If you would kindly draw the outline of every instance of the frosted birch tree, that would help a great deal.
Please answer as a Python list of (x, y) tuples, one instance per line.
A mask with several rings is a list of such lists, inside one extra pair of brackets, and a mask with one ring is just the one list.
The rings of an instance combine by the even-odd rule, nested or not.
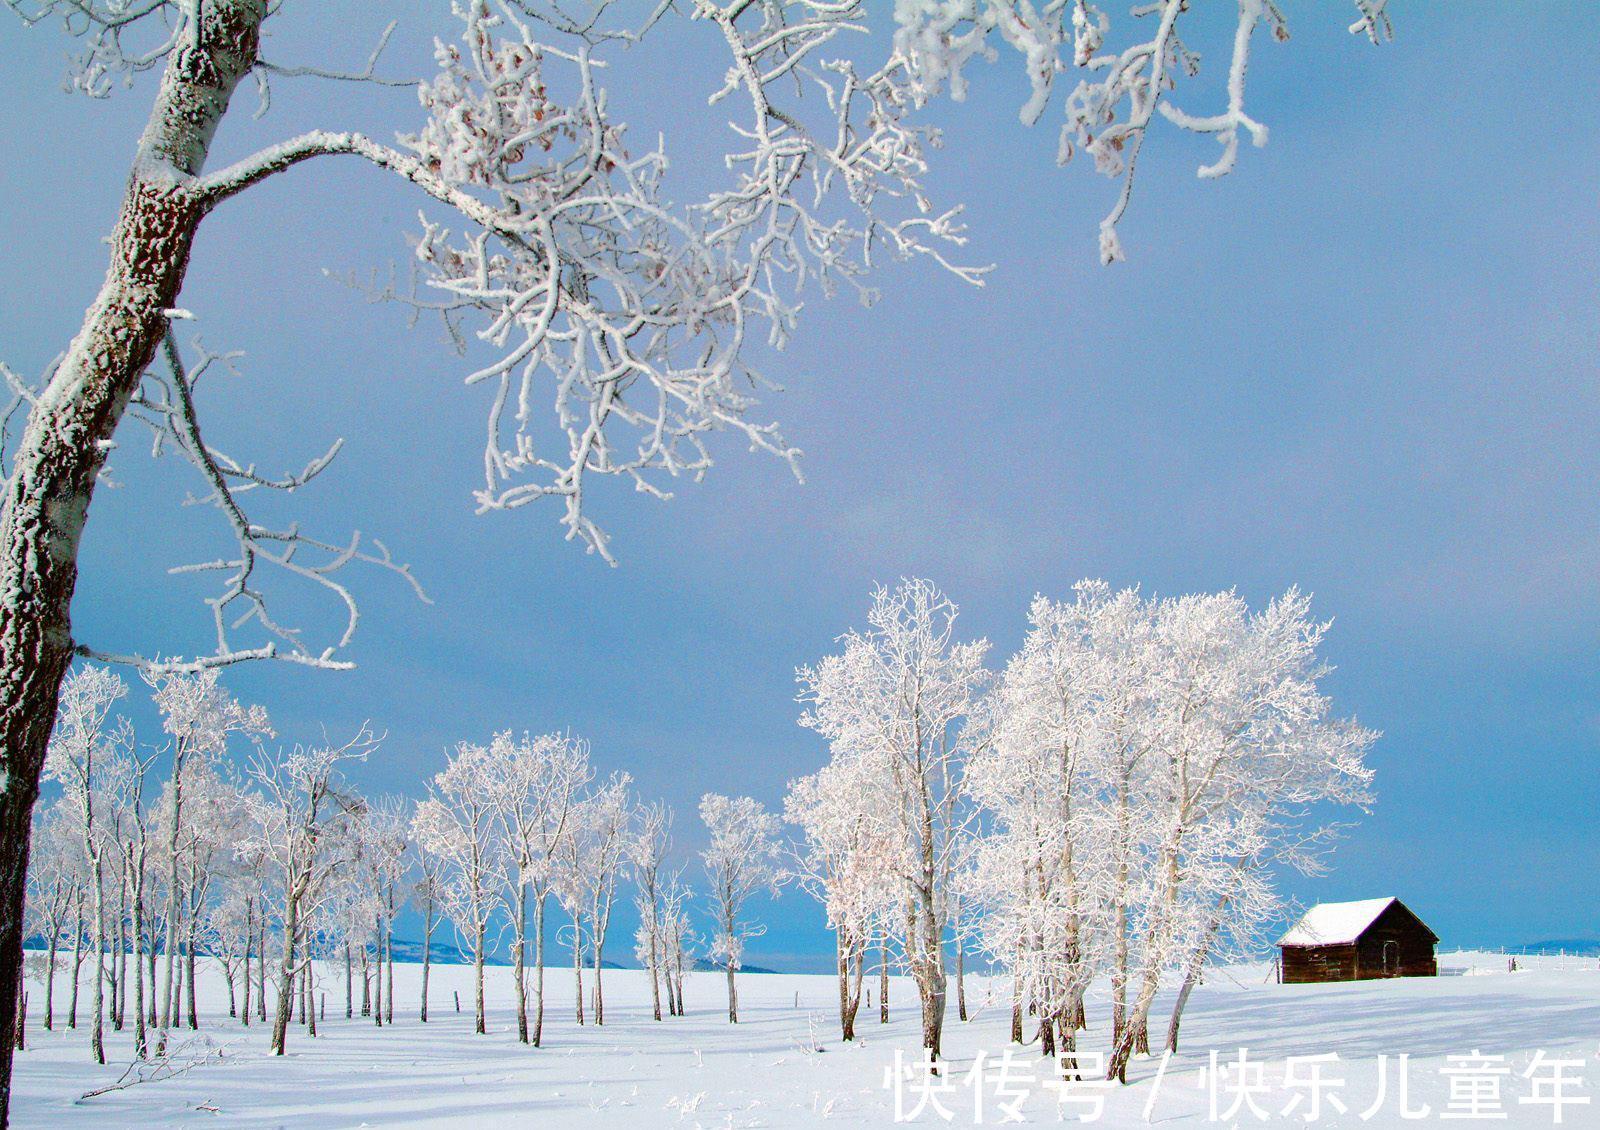
[(277, 918), (281, 926), (281, 944), (271, 1043), (273, 1054), (283, 1056), (297, 981), (309, 964), (307, 922), (315, 916), (319, 904), (334, 894), (332, 879), (351, 860), (353, 852), (337, 850), (339, 826), (348, 813), (340, 793), (343, 764), (366, 758), (378, 743), (364, 727), (354, 738), (339, 746), (298, 747), (284, 754), (258, 750), (252, 757), (249, 773), (255, 788), (249, 799), (250, 833), (237, 847), (241, 855), (260, 855), (276, 882)]
[[(1163, 600), (1156, 619), (1156, 644), (1160, 657), (1155, 770), (1157, 777), (1156, 837), (1146, 863), (1154, 887), (1141, 941), (1142, 959), (1126, 1025), (1113, 1046), (1107, 1076), (1124, 1079), (1128, 1059), (1146, 1038), (1148, 1016), (1164, 971), (1183, 956), (1185, 877), (1202, 870), (1200, 862), (1227, 869), (1259, 853), (1255, 837), (1273, 820), (1240, 819), (1255, 810), (1283, 819), (1315, 802), (1365, 803), (1371, 774), (1363, 759), (1376, 735), (1354, 723), (1332, 717), (1330, 701), (1317, 688), (1327, 669), (1316, 653), (1328, 625), (1309, 618), (1309, 599), (1293, 589), (1255, 613), (1233, 592)], [(1227, 833), (1241, 829), (1252, 834), (1229, 844)], [(1202, 926), (1201, 938), (1215, 932)]]
[(107, 935), (109, 926), (104, 894), (108, 877), (106, 854), (117, 850), (106, 823), (106, 774), (115, 747), (133, 745), (132, 728), (126, 719), (112, 720), (111, 712), (117, 702), (127, 696), (127, 686), (120, 676), (104, 668), (86, 665), (71, 673), (63, 685), (58, 707), (58, 720), (46, 760), (46, 776), (62, 784), (74, 816), (86, 865), (86, 884), (89, 889), (94, 970), (90, 1054), (97, 1063), (105, 1064), (104, 1037)]
[(81, 871), (77, 864), (76, 842), (66, 801), (62, 800), (49, 806), (36, 824), (28, 880), (28, 903), (37, 934), (46, 940), (44, 1028), (54, 1030), (55, 975), (59, 966), (58, 951), (61, 940), (66, 934), (82, 881)]
[(718, 928), (711, 945), (711, 959), (724, 967), (727, 985), (729, 1023), (738, 1023), (737, 971), (741, 967), (745, 941), (765, 933), (765, 927), (744, 917), (748, 900), (762, 892), (776, 894), (785, 876), (780, 864), (782, 848), (780, 819), (751, 797), (732, 798), (709, 792), (702, 797), (698, 811), (710, 839), (701, 856)]
[(955, 635), (956, 605), (929, 581), (917, 579), (874, 591), (866, 630), (846, 633), (840, 652), (797, 672), (806, 709), (799, 721), (828, 739), (835, 764), (856, 763), (855, 771), (885, 782), (893, 799), (877, 813), (894, 845), (884, 882), (893, 884), (902, 908), (904, 953), (918, 989), (922, 1018), (922, 1041), (931, 1059), (938, 1059), (947, 998), (945, 952), (951, 878), (970, 857), (972, 808), (965, 793), (964, 765), (981, 740), (973, 721), (989, 677), (983, 665), (988, 641), (959, 642)]
[(635, 954), (650, 979), (653, 1019), (661, 1021), (661, 985), (666, 953), (662, 905), (664, 868), (672, 846), (672, 810), (661, 802), (639, 808), (636, 831), (630, 842), (629, 853), (636, 886), (635, 906), (640, 920), (636, 933)]
[[(539, 1046), (542, 1042), (544, 1010), (545, 913), (555, 874), (557, 853), (565, 837), (573, 834), (573, 811), (592, 776), (586, 743), (556, 733), (516, 739), (507, 731), (493, 737), (486, 753), (490, 764), (489, 799), (495, 825), (501, 895), (512, 930), (513, 972), (519, 1041)], [(534, 1015), (531, 1033), (528, 1018), (527, 940), (529, 911), (533, 918), (534, 956)]]
[(865, 771), (867, 762), (857, 759), (832, 763), (791, 783), (785, 798), (784, 818), (799, 827), (805, 840), (790, 871), (794, 879), (824, 906), (830, 928), (835, 932), (841, 1032), (844, 1041), (854, 1040), (856, 1016), (861, 1002), (867, 947), (876, 930), (899, 910), (895, 887), (884, 878), (893, 872), (897, 848), (888, 824), (878, 816), (894, 801), (886, 781)]
[[(1262, 145), (1267, 130), (1245, 107), (1245, 73), (1257, 27), (1286, 39), (1280, 11), (1267, 0), (1238, 5), (1223, 110), (1200, 114), (1177, 103), (1199, 66), (1179, 35), (1212, 11), (1180, 0), (1160, 0), (1123, 26), (1087, 3), (897, 3), (894, 49), (882, 65), (861, 65), (843, 43), (873, 26), (873, 9), (852, 0), (699, 1), (659, 7), (647, 21), (601, 1), (582, 22), (539, 0), (471, 0), (454, 6), (465, 26), (460, 46), (440, 46), (438, 76), (420, 86), (425, 122), (392, 146), (351, 131), (317, 130), (271, 143), (229, 167), (208, 170), (209, 152), (241, 86), (253, 78), (265, 109), (272, 83), (307, 78), (382, 82), (377, 51), (363, 69), (340, 72), (271, 58), (262, 29), (294, 9), (264, 0), (5, 0), (27, 25), (55, 22), (80, 40), (68, 86), (96, 98), (148, 71), (161, 75), (112, 232), (107, 275), (69, 346), (33, 383), (3, 367), (21, 434), (6, 452), (0, 544), (0, 924), (0, 1031), (12, 1020), (18, 983), (27, 831), (61, 681), (74, 654), (107, 654), (72, 634), (70, 611), (84, 521), (119, 424), (130, 415), (155, 429), (158, 447), (190, 461), (238, 543), (238, 554), (195, 567), (219, 577), (213, 651), (158, 664), (170, 669), (269, 657), (334, 668), (357, 623), (352, 594), (336, 574), (359, 563), (406, 572), (379, 542), (318, 537), (253, 521), (238, 497), (248, 488), (295, 489), (321, 474), (338, 448), (287, 475), (264, 474), (203, 439), (191, 372), (174, 334), (191, 250), (207, 216), (261, 183), (323, 156), (350, 155), (429, 198), (441, 218), (425, 220), (416, 255), (428, 300), (499, 356), (471, 374), (492, 393), (480, 510), (510, 509), (544, 497), (561, 500), (567, 536), (609, 555), (584, 499), (592, 479), (617, 475), (647, 493), (665, 494), (663, 481), (709, 469), (708, 434), (723, 429), (792, 462), (798, 453), (756, 410), (760, 350), (785, 343), (797, 324), (802, 286), (872, 295), (864, 277), (880, 258), (927, 258), (976, 283), (981, 275), (950, 257), (964, 239), (955, 210), (932, 205), (922, 183), (935, 134), (916, 114), (940, 88), (963, 94), (966, 64), (997, 40), (1017, 53), (1029, 82), (1022, 121), (1040, 121), (1062, 73), (1085, 75), (1066, 97), (1060, 156), (1083, 148), (1120, 187), (1099, 239), (1104, 260), (1121, 256), (1116, 227), (1128, 208), (1137, 157), (1152, 121), (1217, 138), (1223, 150), (1204, 178), (1232, 168), (1241, 136)], [(711, 104), (736, 115), (725, 160), (729, 183), (683, 205), (664, 197), (665, 148), (629, 147), (600, 81), (601, 66), (666, 19), (699, 19), (720, 42), (704, 67)], [(323, 643), (270, 613), (260, 578), (273, 571), (323, 589), (347, 615)], [(1356, 31), (1377, 42), (1390, 32), (1383, 0), (1356, 0)], [(542, 385), (567, 446), (545, 449), (531, 402)], [(0, 1052), (0, 1079), (9, 1080), (10, 1048)]]
[(494, 845), (494, 809), (491, 799), (491, 766), (487, 747), (461, 742), (444, 770), (433, 777), (427, 798), (418, 804), (411, 823), (411, 835), (421, 848), (444, 861), (443, 907), (461, 939), (469, 945), (473, 956), (475, 995), (475, 1032), (486, 1034), (484, 981), (487, 935), (497, 902)]

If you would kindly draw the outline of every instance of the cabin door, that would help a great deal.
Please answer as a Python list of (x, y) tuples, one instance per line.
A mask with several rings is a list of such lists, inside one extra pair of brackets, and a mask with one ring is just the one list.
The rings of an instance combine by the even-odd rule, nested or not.
[(1383, 975), (1387, 977), (1399, 976), (1399, 961), (1398, 942), (1391, 940), (1383, 942), (1382, 955), (1382, 963)]

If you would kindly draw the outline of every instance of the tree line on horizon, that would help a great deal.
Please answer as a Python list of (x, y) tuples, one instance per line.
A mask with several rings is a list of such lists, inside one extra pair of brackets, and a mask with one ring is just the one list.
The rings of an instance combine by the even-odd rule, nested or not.
[(163, 724), (160, 744), (143, 743), (116, 709), (129, 687), (112, 669), (81, 663), (65, 682), (46, 767), (58, 794), (37, 813), (28, 882), (28, 931), (47, 948), (35, 957), (46, 1029), (56, 1024), (55, 970), (71, 965), (68, 1026), (78, 1025), (80, 970), (88, 964), (90, 1054), (105, 1063), (105, 1032), (132, 1022), (134, 1056), (163, 1056), (174, 1028), (197, 1028), (196, 956), (210, 954), (227, 984), (230, 1017), (272, 1025), (272, 1049), (281, 1055), (295, 1019), (316, 1035), (312, 962), (344, 970), (344, 1015), (394, 1023), (394, 920), (409, 905), (422, 917), (420, 1020), (427, 1021), (434, 934), (447, 923), (474, 972), (474, 1029), (486, 1034), (485, 979), (491, 952), (507, 940), (519, 1041), (543, 1045), (550, 913), (571, 960), (577, 1023), (605, 1024), (605, 947), (624, 882), (639, 916), (633, 951), (648, 977), (654, 1019), (684, 1014), (683, 980), (699, 961), (725, 973), (728, 1021), (738, 1022), (738, 976), (747, 942), (765, 931), (748, 913), (752, 897), (792, 882), (817, 899), (835, 936), (841, 1038), (854, 1040), (868, 962), (877, 966), (880, 1022), (888, 1022), (890, 973), (905, 972), (916, 987), (925, 1055), (937, 1062), (951, 990), (964, 1021), (968, 959), (1010, 980), (1012, 1041), (1075, 1058), (1091, 984), (1109, 979), (1108, 1075), (1123, 1079), (1130, 1056), (1149, 1051), (1150, 1010), (1162, 984), (1179, 984), (1165, 1045), (1175, 1050), (1186, 1000), (1209, 965), (1253, 950), (1282, 909), (1273, 878), (1284, 867), (1317, 872), (1337, 830), (1327, 806), (1370, 802), (1372, 731), (1332, 715), (1317, 651), (1328, 625), (1309, 618), (1309, 600), (1294, 589), (1254, 613), (1234, 592), (1159, 599), (1086, 580), (1067, 602), (1035, 597), (1023, 646), (996, 672), (985, 641), (956, 638), (957, 606), (928, 580), (873, 592), (866, 628), (840, 636), (839, 651), (797, 671), (801, 724), (828, 741), (828, 763), (790, 783), (780, 815), (751, 797), (703, 796), (700, 912), (711, 924), (702, 941), (685, 865), (673, 866), (673, 810), (638, 798), (628, 773), (597, 771), (587, 742), (568, 733), (495, 733), (486, 743), (460, 742), (418, 800), (361, 794), (344, 771), (380, 748), (366, 727), (344, 744), (277, 749), (266, 710), (235, 701), (214, 671), (146, 677)]

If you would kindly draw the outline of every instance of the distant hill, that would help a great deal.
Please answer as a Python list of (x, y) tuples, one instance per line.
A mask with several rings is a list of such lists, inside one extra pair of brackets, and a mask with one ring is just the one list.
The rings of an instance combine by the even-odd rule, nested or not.
[[(471, 964), (471, 954), (462, 952), (447, 931), (435, 936), (430, 948), (431, 960), (443, 964)], [(422, 957), (422, 944), (420, 940), (397, 938), (393, 942), (394, 957), (397, 961), (420, 962)], [(546, 969), (557, 969), (570, 965), (571, 952), (552, 946), (546, 953)], [(700, 972), (722, 972), (724, 967), (704, 957), (695, 959), (694, 970)], [(496, 966), (510, 966), (511, 959), (508, 951), (504, 953), (491, 953), (486, 959), (486, 964)], [(602, 962), (602, 969), (638, 969), (640, 965), (607, 959)], [(760, 966), (746, 964), (739, 969), (741, 973), (771, 974), (778, 971)], [(530, 943), (528, 958), (532, 961), (532, 947)]]
[[(430, 949), (430, 960), (440, 964), (471, 964), (471, 952), (463, 952), (448, 934), (434, 936)], [(396, 938), (392, 941), (395, 961), (420, 963), (422, 959), (422, 944), (420, 940)], [(571, 953), (553, 946), (546, 950), (546, 969), (556, 969), (570, 965)], [(486, 957), (485, 965), (509, 967), (512, 963), (509, 949), (503, 953), (490, 952)], [(602, 968), (609, 969), (632, 968), (613, 960), (602, 960)], [(533, 960), (533, 947), (530, 941), (528, 948), (528, 962)]]
[[(693, 970), (700, 972), (724, 972), (725, 968), (724, 964), (703, 957), (695, 959)], [(772, 974), (778, 971), (755, 965), (744, 964), (738, 969), (739, 973)]]
[(1548, 955), (1563, 953), (1576, 956), (1600, 956), (1600, 939), (1588, 938), (1567, 938), (1565, 939), (1552, 939), (1528, 943), (1518, 948), (1521, 953)]

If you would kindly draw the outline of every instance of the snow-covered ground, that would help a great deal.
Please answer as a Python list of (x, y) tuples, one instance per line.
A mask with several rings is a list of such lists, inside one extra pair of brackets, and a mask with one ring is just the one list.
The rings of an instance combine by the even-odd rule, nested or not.
[[(57, 977), (58, 1031), (42, 1031), (42, 991), (32, 985), (27, 1050), (17, 1056), (13, 1113), (16, 1127), (205, 1124), (252, 1126), (432, 1125), (574, 1127), (707, 1127), (882, 1126), (896, 1123), (896, 1095), (884, 1082), (898, 1051), (913, 1059), (917, 1029), (911, 985), (895, 981), (889, 1026), (863, 1007), (860, 1040), (852, 1047), (837, 1039), (834, 981), (824, 976), (750, 975), (741, 978), (741, 1024), (726, 1024), (721, 977), (702, 973), (688, 980), (689, 1017), (652, 1022), (642, 973), (606, 971), (607, 1024), (579, 1028), (571, 1015), (570, 972), (552, 968), (545, 1048), (531, 1049), (516, 1043), (508, 970), (490, 970), (490, 1034), (471, 1032), (471, 969), (456, 966), (433, 969), (433, 1020), (421, 1025), (415, 1014), (420, 966), (397, 966), (397, 1021), (391, 1029), (343, 1017), (343, 968), (323, 970), (327, 1015), (316, 1040), (292, 1027), (287, 1058), (268, 1056), (266, 1029), (228, 1020), (220, 977), (201, 975), (203, 1033), (223, 1047), (223, 1058), (186, 1074), (81, 1101), (83, 1092), (114, 1082), (127, 1066), (133, 1032), (108, 1033), (108, 1066), (89, 1063), (86, 1030), (61, 1030), (66, 977)], [(1128, 1087), (1071, 1086), (1072, 1105), (1059, 1108), (1031, 1047), (1005, 1061), (1009, 1017), (1001, 985), (972, 979), (973, 1020), (947, 1026), (948, 1089), (933, 1096), (957, 1124), (1001, 1124), (1011, 1094), (1026, 1093), (1018, 1110), (1027, 1123), (1051, 1123), (1093, 1113), (1094, 1096), (1103, 1094), (1105, 1127), (1160, 1126), (1305, 1125), (1313, 1095), (1284, 1076), (1344, 1081), (1322, 1089), (1318, 1126), (1459, 1125), (1441, 1118), (1469, 1091), (1499, 1089), (1502, 1127), (1557, 1125), (1554, 1106), (1520, 1101), (1543, 1094), (1589, 1099), (1600, 1086), (1600, 963), (1594, 959), (1522, 958), (1514, 975), (1501, 955), (1443, 954), (1444, 977), (1325, 986), (1276, 986), (1266, 965), (1216, 971), (1194, 995), (1184, 1023), (1182, 1052), (1163, 1068), (1160, 1058), (1136, 1060)], [(1214, 1051), (1224, 1068), (1236, 1065), (1241, 1047), (1249, 1052), (1245, 1069), (1225, 1071), (1213, 1120), (1207, 1066)], [(1560, 1109), (1564, 1126), (1600, 1126), (1599, 1101)], [(1411, 1109), (1429, 1108), (1418, 1122), (1402, 1119), (1398, 1055), (1405, 1054)], [(1103, 1049), (1107, 1011), (1094, 1001), (1086, 1047)], [(1230, 1112), (1259, 1061), (1264, 1091), (1249, 1093), (1265, 1122), (1246, 1104)], [(928, 1095), (908, 1080), (900, 1097), (907, 1116)], [(931, 1104), (911, 1121), (927, 1126), (945, 1122)], [(1480, 1065), (1448, 1058), (1476, 1052), (1491, 1058)], [(1319, 1064), (1290, 1058), (1334, 1054), (1340, 1059)], [(983, 1083), (974, 1087), (972, 1069), (982, 1053)], [(1380, 1055), (1388, 1086), (1379, 1100)]]

